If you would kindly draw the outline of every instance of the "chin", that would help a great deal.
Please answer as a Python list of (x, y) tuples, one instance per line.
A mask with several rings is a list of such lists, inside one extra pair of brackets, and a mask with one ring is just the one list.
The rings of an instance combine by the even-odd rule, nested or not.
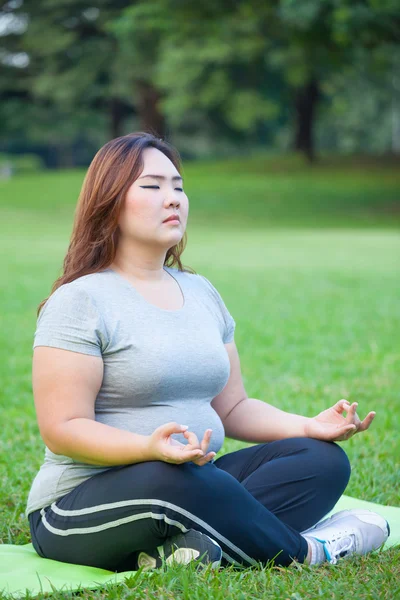
[(183, 237), (183, 236), (181, 233), (180, 235), (170, 236), (169, 235), (167, 239), (164, 238), (164, 239), (161, 243), (167, 247), (168, 249), (180, 243)]
[(167, 235), (168, 239), (177, 239), (181, 240), (184, 234), (184, 230), (176, 228), (174, 231), (170, 231)]

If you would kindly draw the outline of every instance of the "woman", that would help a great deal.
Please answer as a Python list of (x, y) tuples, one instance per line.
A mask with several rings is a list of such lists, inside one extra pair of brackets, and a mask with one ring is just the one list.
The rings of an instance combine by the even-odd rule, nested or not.
[[(44, 462), (32, 485), (26, 509), (35, 550), (43, 557), (119, 571), (199, 559), (198, 564), (250, 564), (275, 560), (276, 564), (335, 562), (340, 555), (363, 554), (382, 545), (389, 533), (385, 519), (368, 511), (343, 511), (312, 529), (334, 506), (348, 484), (351, 469), (345, 452), (336, 443), (368, 428), (376, 414), (372, 411), (361, 422), (356, 413), (356, 404), (342, 400), (312, 419), (287, 413), (257, 399), (248, 398), (242, 382), (239, 358), (234, 339), (235, 323), (217, 290), (206, 278), (182, 267), (180, 258), (186, 243), (188, 199), (184, 192), (179, 155), (169, 144), (149, 134), (139, 132), (112, 140), (99, 150), (88, 170), (77, 206), (71, 242), (64, 261), (64, 274), (54, 283), (51, 296), (39, 306), (33, 361), (33, 389), (40, 432), (46, 446)], [(257, 444), (215, 459), (225, 436)]]

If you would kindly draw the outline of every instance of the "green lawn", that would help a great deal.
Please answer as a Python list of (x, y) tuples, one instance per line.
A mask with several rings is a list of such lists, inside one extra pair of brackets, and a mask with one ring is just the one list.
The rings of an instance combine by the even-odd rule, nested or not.
[[(378, 412), (370, 430), (342, 444), (351, 459), (352, 475), (346, 494), (377, 502), (399, 505), (400, 389), (400, 287), (399, 283), (400, 247), (400, 169), (377, 164), (326, 164), (308, 169), (295, 162), (254, 157), (246, 160), (184, 165), (185, 186), (191, 203), (188, 230), (188, 245), (182, 257), (185, 264), (208, 277), (219, 290), (237, 323), (236, 336), (247, 394), (293, 412), (311, 416), (342, 398), (358, 402), (362, 418), (370, 409)], [(48, 295), (53, 281), (58, 277), (68, 244), (75, 204), (84, 173), (76, 171), (26, 176), (0, 183), (0, 326), (0, 406), (2, 417), (0, 437), (0, 543), (29, 543), (29, 527), (23, 513), (30, 484), (43, 459), (43, 446), (36, 423), (31, 386), (31, 356), (37, 304)], [(84, 598), (169, 598), (262, 598), (300, 600), (304, 598), (400, 598), (400, 547), (383, 552), (313, 569), (303, 565), (293, 569), (261, 568), (198, 574), (189, 566), (137, 577), (120, 586), (83, 594)], [(244, 447), (247, 443), (226, 439), (220, 454)], [(53, 595), (67, 599), (67, 592)]]

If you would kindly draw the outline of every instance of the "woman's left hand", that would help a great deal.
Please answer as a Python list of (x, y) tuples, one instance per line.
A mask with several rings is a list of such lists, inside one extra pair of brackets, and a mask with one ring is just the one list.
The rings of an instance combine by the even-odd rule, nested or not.
[[(356, 433), (367, 430), (371, 424), (376, 414), (374, 411), (368, 413), (362, 422), (356, 412), (358, 404), (357, 402), (350, 403), (346, 400), (342, 399), (332, 407), (320, 413), (315, 417), (308, 420), (305, 427), (305, 433), (307, 437), (328, 441), (341, 441), (349, 439)], [(346, 417), (343, 416), (343, 412), (347, 413)]]

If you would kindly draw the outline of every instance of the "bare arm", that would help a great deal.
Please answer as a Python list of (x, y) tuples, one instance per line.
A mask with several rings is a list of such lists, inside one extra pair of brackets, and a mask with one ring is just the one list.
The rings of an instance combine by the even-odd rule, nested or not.
[[(257, 443), (264, 443), (276, 440), (294, 437), (307, 437), (329, 441), (345, 440), (356, 433), (368, 429), (376, 413), (371, 410), (362, 422), (356, 413), (357, 401), (351, 404), (343, 399), (339, 401), (333, 406), (322, 412), (315, 417), (310, 418), (283, 411), (255, 398), (248, 398), (242, 381), (239, 357), (235, 343), (231, 342), (225, 345), (230, 361), (231, 370), (229, 379), (225, 387), (219, 395), (214, 398), (211, 404), (221, 418), (227, 436), (235, 439)], [(343, 417), (343, 412), (347, 412), (347, 416)]]
[(242, 379), (239, 355), (234, 341), (225, 345), (230, 361), (231, 370), (229, 379), (225, 387), (219, 395), (214, 398), (211, 404), (222, 420), (226, 435), (231, 438), (256, 443), (262, 443), (292, 437), (306, 437), (305, 426), (309, 418), (283, 411), (258, 399), (248, 398)]
[(245, 398), (234, 407), (225, 420), (224, 425), (226, 435), (231, 438), (246, 441), (257, 443), (263, 443), (276, 440), (297, 437), (307, 437), (305, 430), (305, 425), (310, 420), (306, 417), (283, 411), (263, 401), (253, 398)]
[(103, 380), (103, 362), (101, 357), (92, 356), (61, 349), (42, 346), (34, 349), (32, 379), (35, 404), (40, 433), (45, 443), (52, 452), (70, 457), (77, 461), (95, 465), (113, 466), (155, 460), (149, 444), (149, 436), (128, 432), (95, 421), (94, 403)]

